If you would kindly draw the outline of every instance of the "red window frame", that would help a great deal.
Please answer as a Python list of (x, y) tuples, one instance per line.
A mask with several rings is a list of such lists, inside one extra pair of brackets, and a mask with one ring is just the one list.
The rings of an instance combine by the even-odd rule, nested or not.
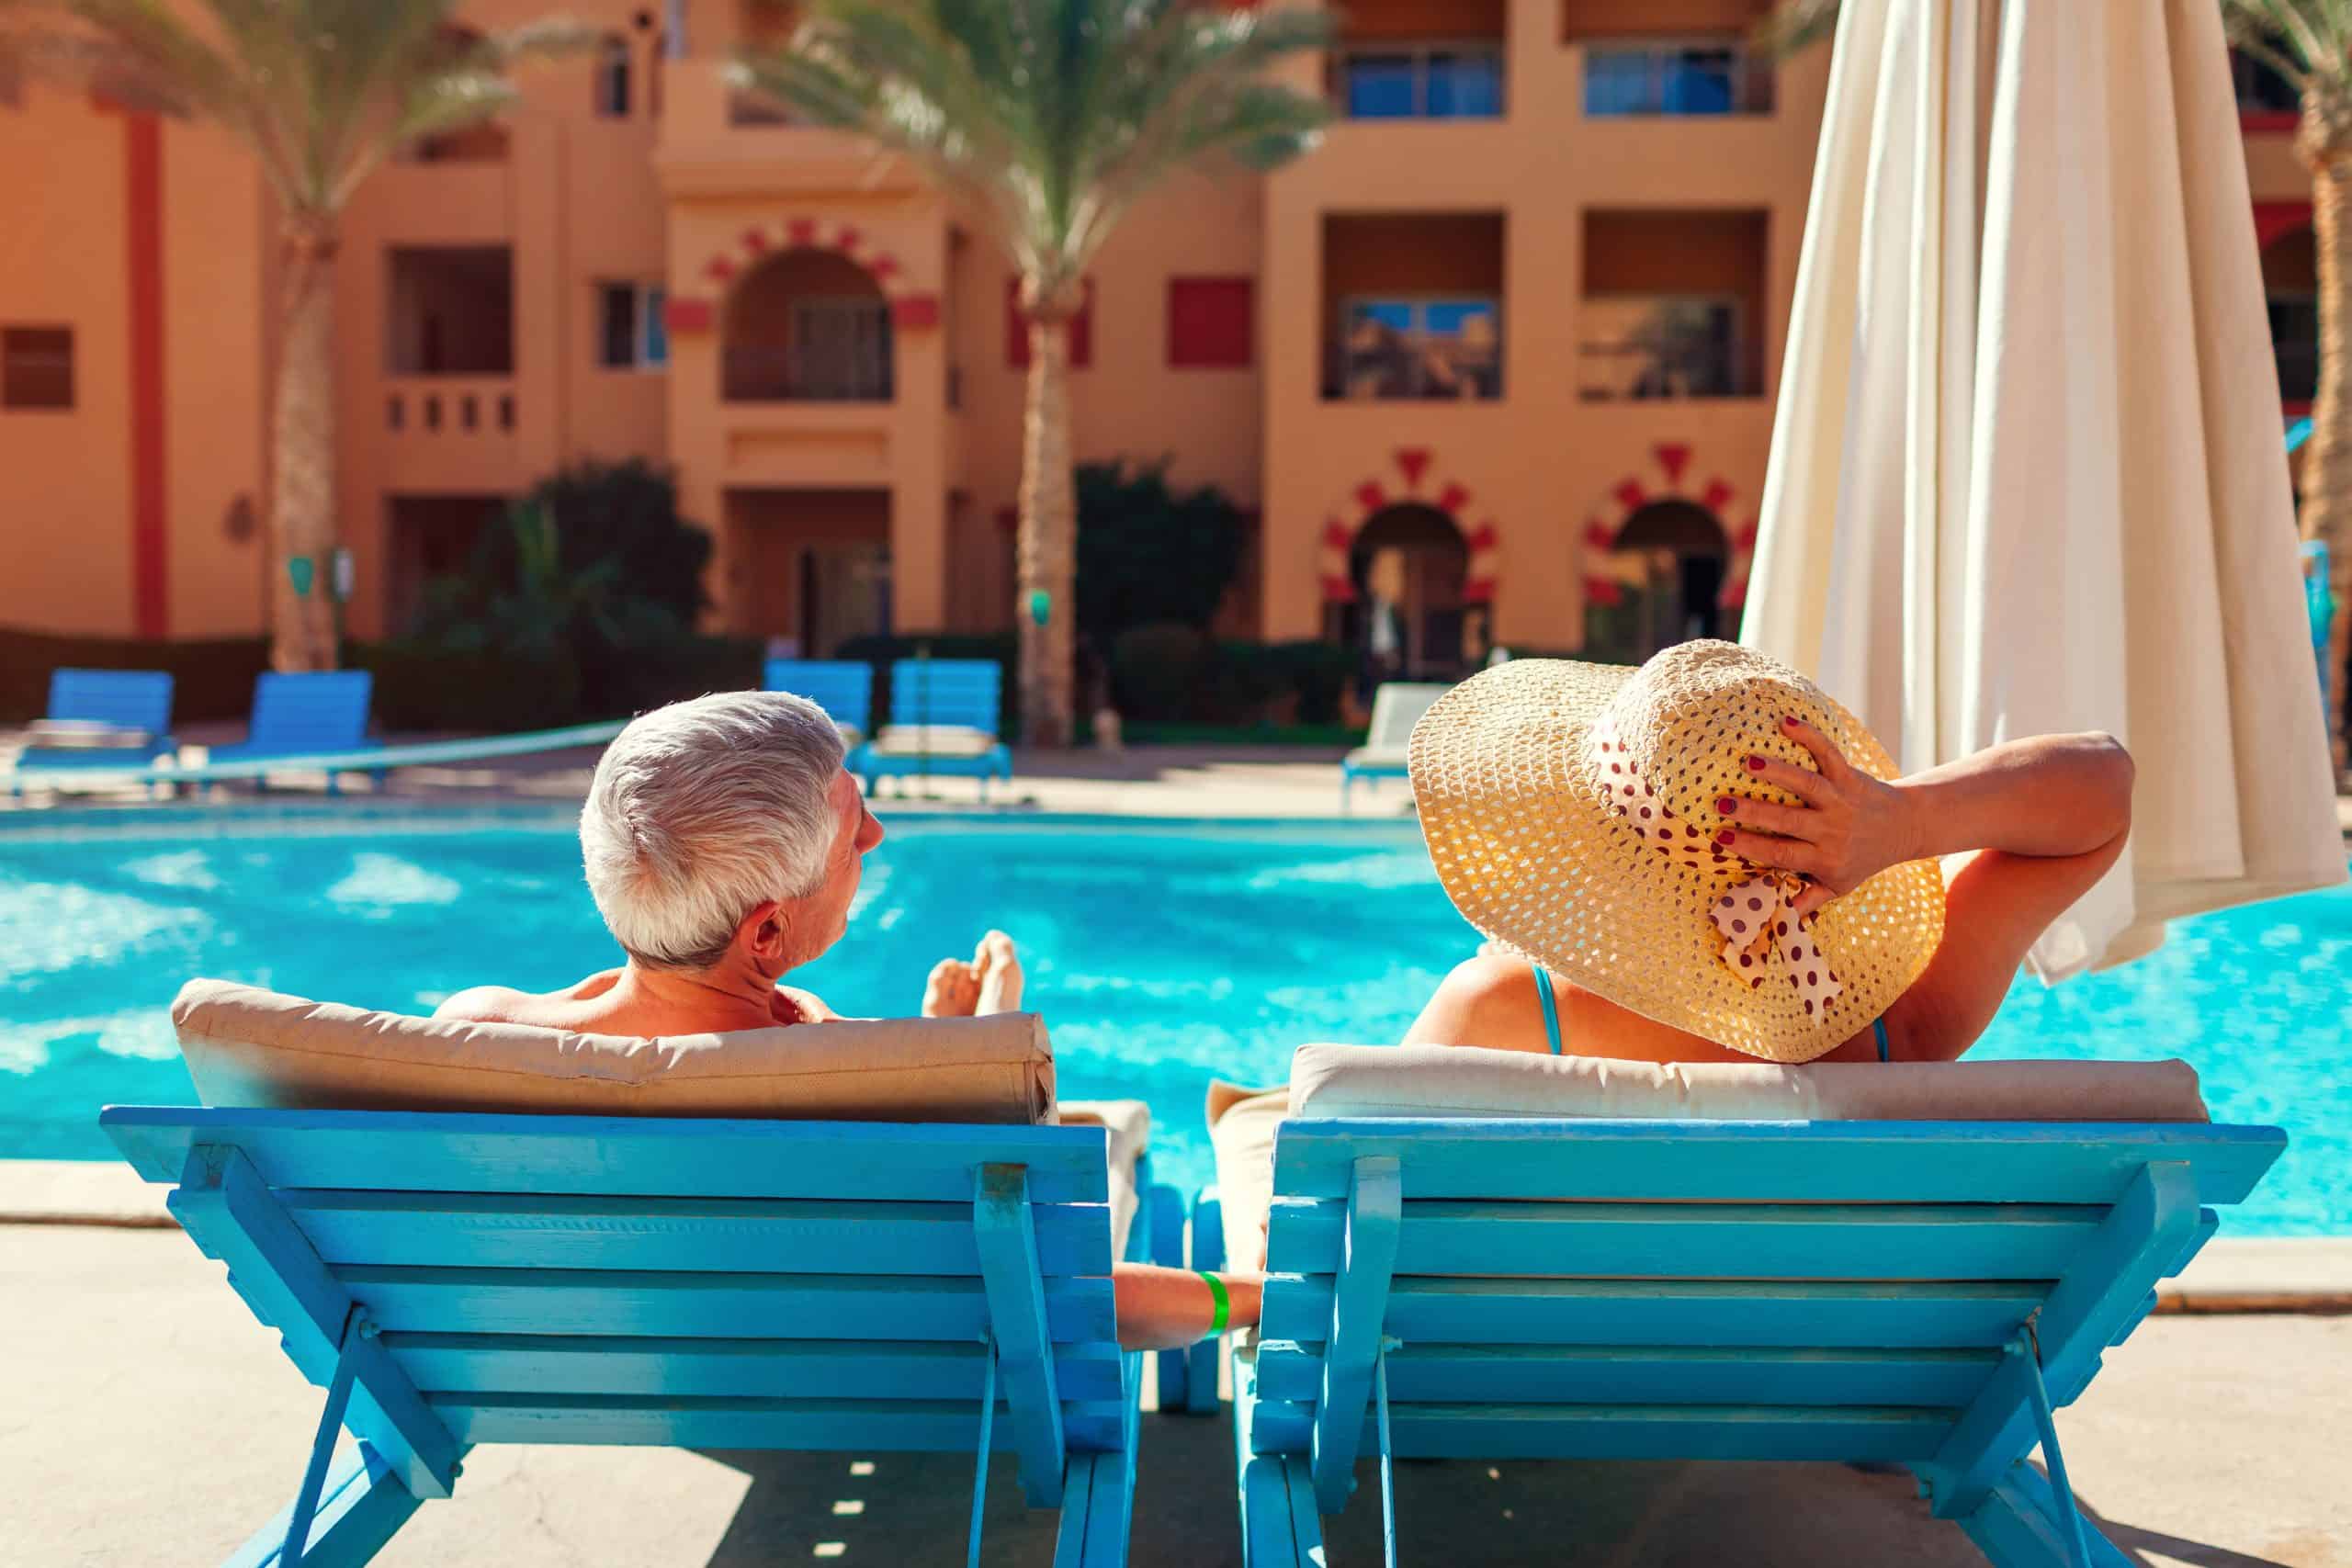
[(1171, 368), (1246, 369), (1254, 364), (1254, 278), (1249, 275), (1170, 277), (1168, 288), (1167, 365)]

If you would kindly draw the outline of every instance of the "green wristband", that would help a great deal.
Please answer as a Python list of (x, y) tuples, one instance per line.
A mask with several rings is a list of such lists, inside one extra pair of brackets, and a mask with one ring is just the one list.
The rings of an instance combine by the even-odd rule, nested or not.
[(1223, 1333), (1228, 1325), (1230, 1304), (1227, 1291), (1220, 1279), (1215, 1273), (1195, 1270), (1211, 1292), (1215, 1304), (1212, 1325), (1204, 1337), (1213, 1337)]

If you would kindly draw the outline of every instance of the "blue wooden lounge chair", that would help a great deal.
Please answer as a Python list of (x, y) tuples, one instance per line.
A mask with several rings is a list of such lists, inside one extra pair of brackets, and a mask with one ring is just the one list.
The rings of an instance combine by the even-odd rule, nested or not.
[[(1342, 1508), (1361, 1454), (1378, 1458), (1389, 1561), (1395, 1562), (1392, 1458), (1816, 1460), (1905, 1464), (1939, 1517), (1956, 1520), (1993, 1563), (2123, 1567), (2127, 1561), (2076, 1512), (2052, 1418), (2153, 1306), (2155, 1283), (2182, 1268), (2216, 1227), (2212, 1204), (2242, 1201), (2284, 1146), (2278, 1129), (2205, 1124), (1322, 1119), (1286, 1122), (1277, 1130), (1261, 1341), (1234, 1364), (1245, 1562), (1256, 1567), (1322, 1562), (1319, 1516)], [(1195, 1236), (1216, 1237), (1216, 1220), (1196, 1212)], [(2049, 1476), (2024, 1462), (2039, 1440)]]
[(1008, 780), (1013, 775), (1010, 750), (999, 739), (1002, 671), (992, 660), (900, 660), (891, 665), (889, 722), (875, 739), (854, 749), (846, 766), (863, 778), (869, 793), (885, 777), (967, 776), (978, 779), (981, 800), (985, 801), (990, 778)]
[[(503, 1442), (976, 1453), (971, 1558), (976, 1562), (989, 1450), (1012, 1448), (1029, 1503), (1061, 1508), (1057, 1565), (1124, 1564), (1132, 1500), (1140, 1357), (1115, 1342), (1104, 1130), (1091, 1126), (974, 1126), (482, 1114), (113, 1107), (100, 1122), (141, 1176), (175, 1185), (168, 1207), (327, 1399), (295, 1502), (229, 1561), (238, 1568), (365, 1563), (425, 1498), (447, 1496), (469, 1447)], [(330, 1470), (339, 1427), (359, 1443)], [(1148, 1251), (1152, 1224), (1131, 1227), (1130, 1254)], [(1175, 1195), (1145, 1188), (1147, 1214)]]
[[(297, 673), (266, 672), (257, 677), (247, 739), (243, 742), (210, 749), (209, 762), (249, 761), (273, 758), (348, 752), (366, 749), (373, 677), (367, 670)], [(336, 773), (327, 773), (327, 794), (339, 794)], [(379, 784), (387, 776), (388, 770), (369, 770)]]
[(850, 744), (864, 739), (871, 731), (872, 666), (861, 661), (768, 660), (764, 666), (763, 689), (797, 694), (816, 703), (834, 722)]
[(1351, 809), (1353, 784), (1360, 779), (1369, 782), (1408, 776), (1407, 748), (1412, 729), (1428, 708), (1451, 687), (1443, 683), (1385, 682), (1376, 692), (1365, 745), (1350, 751), (1342, 761), (1342, 815)]
[[(20, 752), (15, 764), (19, 773), (47, 769), (96, 770), (110, 766), (144, 767), (158, 756), (171, 756), (177, 749), (170, 731), (175, 677), (164, 671), (61, 668), (51, 672), (46, 718), (54, 721), (97, 724), (146, 736), (143, 744), (120, 750), (29, 746)], [(11, 793), (21, 791), (21, 782), (11, 779)]]

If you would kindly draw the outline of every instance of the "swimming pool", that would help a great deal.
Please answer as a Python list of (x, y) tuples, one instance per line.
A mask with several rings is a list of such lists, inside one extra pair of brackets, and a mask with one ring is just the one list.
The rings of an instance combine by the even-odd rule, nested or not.
[[(1199, 1106), (1210, 1077), (1279, 1083), (1293, 1046), (1315, 1041), (1393, 1042), (1476, 936), (1450, 908), (1410, 824), (1237, 825), (1040, 818), (890, 818), (888, 840), (869, 860), (848, 941), (797, 977), (848, 1013), (911, 1013), (934, 960), (968, 953), (986, 925), (1003, 926), (1023, 947), (1032, 1005), (1048, 1019), (1065, 1095), (1142, 1097), (1154, 1107), (1156, 1168), (1189, 1188), (1211, 1171)], [(439, 814), (355, 805), (345, 808), (56, 814), (0, 825), (0, 1156), (112, 1157), (94, 1122), (103, 1102), (185, 1102), (191, 1097), (166, 1010), (182, 980), (206, 974), (374, 1008), (422, 1012), (469, 983), (553, 988), (616, 959), (581, 883), (571, 816), (538, 808)], [(2051, 990), (2021, 980), (1975, 1055), (2184, 1057), (2199, 1069), (2216, 1116), (2289, 1128), (2288, 1155), (2230, 1225), (2234, 1234), (2352, 1233), (2352, 892), (2342, 889), (2185, 921), (2151, 959)]]

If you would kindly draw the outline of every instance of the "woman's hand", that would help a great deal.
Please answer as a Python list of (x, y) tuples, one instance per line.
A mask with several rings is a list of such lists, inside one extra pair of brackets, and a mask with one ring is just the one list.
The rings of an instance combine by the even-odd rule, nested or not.
[(1804, 804), (1794, 807), (1744, 796), (1719, 798), (1715, 808), (1732, 824), (1717, 835), (1718, 845), (1755, 863), (1798, 873), (1814, 883), (1797, 900), (1795, 910), (1802, 917), (1890, 866), (1918, 857), (1904, 793), (1850, 765), (1832, 741), (1807, 724), (1785, 717), (1781, 733), (1804, 746), (1818, 765), (1818, 773), (1774, 758), (1752, 755), (1746, 761), (1750, 777), (1797, 796)]

